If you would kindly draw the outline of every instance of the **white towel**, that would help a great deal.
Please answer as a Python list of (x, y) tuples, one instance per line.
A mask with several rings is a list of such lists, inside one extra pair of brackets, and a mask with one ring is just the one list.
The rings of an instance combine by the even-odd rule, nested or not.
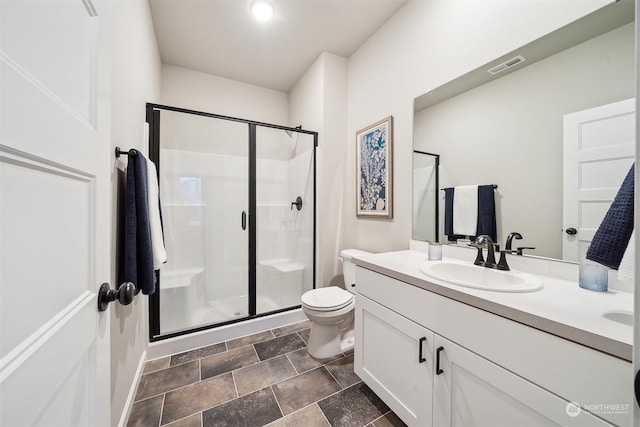
[(147, 184), (149, 221), (150, 225), (151, 242), (153, 257), (154, 270), (158, 270), (167, 260), (167, 256), (163, 238), (162, 227), (159, 204), (159, 191), (156, 168), (154, 163), (145, 157), (147, 168)]
[(478, 219), (478, 185), (471, 185), (469, 186), (456, 186), (454, 191), (453, 210), (453, 233), (457, 235), (468, 236), (476, 236)]
[(625, 251), (618, 270), (618, 279), (622, 281), (634, 281), (635, 255), (635, 229), (631, 235), (629, 242)]

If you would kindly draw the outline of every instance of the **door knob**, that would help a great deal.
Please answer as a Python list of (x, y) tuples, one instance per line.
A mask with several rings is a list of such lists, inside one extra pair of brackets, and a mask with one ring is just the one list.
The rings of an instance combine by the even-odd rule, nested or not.
[(104, 311), (107, 309), (109, 303), (118, 300), (121, 305), (127, 305), (131, 303), (135, 294), (135, 285), (130, 282), (124, 282), (115, 290), (110, 289), (110, 285), (108, 283), (104, 283), (100, 286), (98, 294), (98, 311)]
[(577, 234), (577, 230), (575, 228), (571, 227), (569, 228), (568, 228), (564, 231), (569, 235), (573, 235)]

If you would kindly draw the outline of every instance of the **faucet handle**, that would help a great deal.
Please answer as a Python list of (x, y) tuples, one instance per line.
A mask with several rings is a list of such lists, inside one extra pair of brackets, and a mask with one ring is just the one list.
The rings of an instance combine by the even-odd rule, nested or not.
[(514, 254), (518, 251), (514, 250), (507, 249), (500, 251), (500, 258), (498, 263), (495, 267), (499, 270), (506, 271), (510, 271), (510, 268), (507, 262), (506, 254)]
[(477, 249), (477, 254), (476, 258), (473, 265), (484, 266), (485, 260), (484, 262), (483, 251), (483, 245), (475, 242), (468, 244), (468, 246), (473, 247)]

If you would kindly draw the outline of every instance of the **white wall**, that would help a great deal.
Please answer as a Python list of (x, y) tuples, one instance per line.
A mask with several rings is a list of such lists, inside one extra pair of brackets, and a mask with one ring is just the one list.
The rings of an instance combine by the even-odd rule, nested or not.
[[(442, 165), (440, 169), (441, 187), (474, 184), (498, 184), (497, 196), (498, 242), (503, 243), (508, 232), (519, 231), (525, 238), (517, 245), (537, 247), (530, 254), (561, 259), (563, 238), (562, 228), (563, 196), (563, 115), (633, 97), (635, 92), (634, 70), (635, 50), (634, 27), (631, 23), (436, 105), (415, 114), (414, 145), (416, 149), (440, 154)], [(441, 226), (440, 231), (441, 242), (447, 241)], [(628, 170), (620, 170), (620, 183)], [(444, 213), (441, 209), (439, 224), (443, 224)]]
[(344, 211), (344, 183), (347, 170), (345, 156), (347, 142), (345, 138), (347, 121), (347, 59), (326, 52), (321, 54), (289, 93), (289, 122), (291, 126), (301, 125), (305, 129), (319, 132), (317, 155), (317, 188), (316, 192), (317, 204), (317, 288), (333, 283), (341, 283), (341, 267), (337, 259), (341, 246), (341, 217)]
[(172, 65), (162, 64), (161, 104), (250, 120), (271, 123), (279, 125), (288, 125), (288, 102), (286, 93), (244, 83)]
[[(145, 103), (159, 100), (160, 80), (160, 60), (147, 0), (130, 0), (113, 2), (112, 65), (112, 145), (126, 149), (135, 148), (147, 154), (148, 143), (144, 139)], [(130, 306), (122, 306), (116, 303), (110, 305), (111, 317), (111, 415), (112, 425), (118, 425), (126, 414), (129, 395), (135, 385), (136, 373), (148, 343), (147, 296), (138, 295)], [(116, 238), (118, 201), (122, 182), (120, 174), (114, 163), (112, 178), (112, 256), (114, 268), (111, 275), (111, 286), (117, 285), (117, 274), (115, 268), (117, 256), (117, 242)], [(120, 166), (126, 162), (126, 156), (117, 161)]]
[[(387, 251), (407, 248), (411, 233), (412, 206), (411, 171), (413, 111), (413, 99), (417, 96), (564, 25), (608, 3), (604, 0), (575, 2), (570, 0), (512, 2), (498, 1), (429, 1), (411, 0), (353, 54), (348, 63), (348, 114), (345, 187), (342, 218), (343, 246), (375, 251)], [(355, 181), (352, 177), (355, 163), (355, 132), (360, 129), (389, 115), (394, 115), (394, 220), (355, 219)]]

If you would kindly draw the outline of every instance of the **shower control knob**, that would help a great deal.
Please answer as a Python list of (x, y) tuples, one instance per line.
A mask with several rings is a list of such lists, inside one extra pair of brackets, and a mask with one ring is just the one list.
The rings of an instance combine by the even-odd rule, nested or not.
[(569, 228), (568, 228), (564, 231), (569, 235), (575, 235), (577, 234), (577, 230), (575, 228), (571, 227)]

